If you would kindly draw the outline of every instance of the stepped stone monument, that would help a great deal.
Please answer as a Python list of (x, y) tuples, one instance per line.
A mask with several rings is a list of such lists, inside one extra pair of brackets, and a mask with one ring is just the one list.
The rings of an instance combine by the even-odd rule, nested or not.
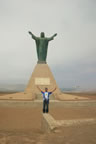
[(57, 88), (55, 92), (54, 91), (54, 96), (56, 97), (61, 93), (59, 88), (58, 87), (51, 71), (46, 61), (47, 57), (48, 45), (49, 42), (54, 39), (54, 38), (57, 34), (52, 35), (54, 36), (49, 37), (45, 37), (44, 31), (43, 33), (42, 31), (40, 37), (35, 36), (35, 35), (30, 32), (28, 33), (31, 35), (33, 40), (35, 40), (36, 44), (37, 56), (38, 58), (37, 65), (36, 65), (31, 77), (25, 90), (25, 93), (34, 95), (36, 96), (36, 95), (40, 94), (40, 93), (37, 88), (37, 84), (41, 89), (45, 89), (46, 86), (49, 90), (49, 91), (53, 89), (55, 87)]

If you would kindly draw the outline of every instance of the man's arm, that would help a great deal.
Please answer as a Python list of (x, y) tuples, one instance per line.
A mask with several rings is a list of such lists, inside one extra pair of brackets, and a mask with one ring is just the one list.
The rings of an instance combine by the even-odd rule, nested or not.
[(56, 35), (57, 37), (57, 33), (52, 36), (46, 39), (48, 39), (48, 41), (49, 41), (53, 40)]
[(31, 35), (34, 40), (38, 39), (37, 38), (34, 34), (31, 34), (33, 33), (29, 31), (28, 33)]
[(36, 87), (40, 90), (39, 91), (43, 92), (39, 87), (39, 86)]
[(50, 92), (52, 93), (57, 89), (55, 88)]

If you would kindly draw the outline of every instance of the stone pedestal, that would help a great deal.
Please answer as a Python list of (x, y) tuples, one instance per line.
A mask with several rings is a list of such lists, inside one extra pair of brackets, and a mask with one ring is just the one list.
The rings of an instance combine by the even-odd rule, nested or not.
[(40, 94), (40, 92), (37, 88), (37, 84), (42, 90), (45, 90), (45, 87), (49, 88), (48, 89), (48, 91), (52, 91), (55, 87), (57, 88), (55, 92), (53, 94), (56, 98), (61, 93), (59, 88), (58, 87), (51, 71), (48, 65), (49, 64), (37, 64), (34, 69), (31, 77), (25, 90), (25, 93), (29, 94), (36, 95)]

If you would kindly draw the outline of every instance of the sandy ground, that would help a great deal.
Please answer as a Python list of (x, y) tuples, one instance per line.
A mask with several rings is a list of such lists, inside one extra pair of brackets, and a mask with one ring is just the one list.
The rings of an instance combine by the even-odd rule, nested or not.
[(7, 93), (2, 95), (1, 93), (0, 98), (0, 100), (4, 99), (6, 100), (10, 99), (8, 100), (34, 100), (35, 99), (35, 95), (29, 94), (27, 94), (23, 92), (16, 92), (18, 93), (7, 94)]
[[(16, 107), (12, 108), (8, 107), (0, 107), (0, 144), (96, 144), (96, 126), (95, 124), (85, 125), (85, 124), (77, 126), (64, 128), (63, 127), (56, 131), (51, 133), (44, 133), (41, 128), (42, 113), (42, 109), (41, 107), (29, 108), (24, 108)], [(92, 108), (91, 107), (89, 108), (65, 108), (61, 107), (56, 109), (56, 107), (54, 108), (50, 108), (50, 112), (56, 120), (57, 119), (65, 119), (84, 118), (92, 118), (96, 116), (96, 107)]]
[[(96, 144), (96, 124), (84, 124), (76, 126), (67, 127), (65, 128), (63, 127), (54, 132), (48, 133), (43, 132), (41, 128), (42, 112), (42, 106), (30, 107), (26, 106), (25, 108), (24, 106), (22, 107), (18, 106), (14, 107), (6, 107), (2, 106), (4, 107), (0, 107), (0, 144)], [(72, 107), (74, 106), (66, 107), (60, 106), (56, 107), (56, 104), (54, 107), (50, 107), (50, 114), (57, 120), (71, 119), (86, 118), (96, 118), (96, 109), (95, 105), (94, 107), (85, 106), (87, 107)], [(91, 99), (94, 99), (96, 96), (93, 96), (95, 97)], [(91, 94), (90, 97), (92, 97)]]
[(78, 126), (63, 128), (58, 132), (56, 133), (51, 133), (45, 136), (45, 140), (44, 143), (51, 144), (96, 144), (96, 125), (81, 125), (83, 126)]
[(41, 108), (35, 108), (37, 107), (33, 108), (21, 108), (15, 107), (17, 108), (4, 107), (2, 108), (1, 106), (0, 111), (0, 129), (7, 130), (21, 130), (19, 129), (25, 130), (23, 129), (28, 130), (36, 129), (40, 130), (41, 128)]
[[(36, 129), (40, 130), (41, 128), (42, 111), (42, 107), (37, 107), (27, 108), (21, 107), (23, 108), (18, 107), (20, 108), (16, 107), (12, 108), (8, 107), (1, 107), (0, 110), (0, 129), (4, 130), (8, 129), (6, 130), (22, 130), (20, 129), (25, 130), (23, 129), (28, 130)], [(50, 112), (49, 112), (54, 118), (58, 120), (71, 119), (90, 118), (96, 118), (96, 107), (90, 108), (92, 107), (88, 108), (66, 108), (60, 107), (56, 108), (56, 107), (54, 108), (50, 108)]]
[(50, 109), (50, 113), (54, 118), (58, 120), (71, 119), (75, 119), (90, 118), (96, 118), (96, 107), (89, 107), (91, 108), (87, 107), (75, 108), (70, 107), (72, 108), (65, 108), (62, 106), (58, 107), (55, 107)]
[(35, 131), (9, 131), (11, 132), (5, 131), (0, 131), (0, 144), (96, 144), (96, 125), (92, 125), (92, 124), (90, 125), (75, 126), (73, 127), (63, 128), (54, 133), (44, 133), (39, 131), (33, 130)]
[(69, 93), (65, 93), (67, 94), (76, 95), (77, 96), (86, 97), (92, 99), (96, 99), (96, 92), (71, 92)]

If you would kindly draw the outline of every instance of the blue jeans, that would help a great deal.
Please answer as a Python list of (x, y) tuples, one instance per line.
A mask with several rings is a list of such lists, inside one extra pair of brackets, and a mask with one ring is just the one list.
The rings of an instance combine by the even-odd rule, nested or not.
[(47, 99), (43, 100), (43, 113), (48, 113), (49, 111), (49, 100), (45, 100)]

